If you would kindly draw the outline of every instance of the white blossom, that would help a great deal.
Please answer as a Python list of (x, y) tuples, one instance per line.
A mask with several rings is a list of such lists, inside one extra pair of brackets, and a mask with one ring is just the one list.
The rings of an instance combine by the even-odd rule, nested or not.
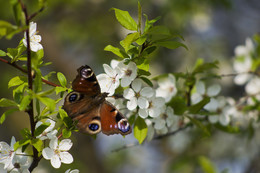
[(165, 104), (165, 102), (164, 98), (160, 97), (153, 97), (148, 99), (149, 103), (149, 105), (147, 109), (139, 109), (139, 113), (138, 111), (139, 116), (143, 118), (147, 118), (148, 116), (149, 114), (149, 116), (154, 118), (159, 116), (162, 113), (164, 104)]
[[(43, 49), (42, 45), (40, 44), (41, 40), (41, 36), (40, 35), (36, 35), (37, 33), (37, 26), (35, 22), (30, 22), (29, 27), (29, 31), (30, 43), (30, 47), (33, 52), (37, 52), (38, 50)], [(27, 43), (26, 34), (25, 32), (24, 35), (23, 43), (25, 46), (26, 47), (27, 47)]]
[[(97, 77), (97, 79), (99, 83), (101, 88), (101, 92), (105, 92), (110, 94), (108, 95), (111, 96), (114, 94), (116, 87), (117, 89), (120, 83), (119, 81), (120, 77), (117, 72), (117, 70), (113, 68), (106, 64), (103, 64), (103, 67), (105, 71), (105, 73), (99, 74)], [(116, 66), (115, 68), (117, 68)]]
[(137, 106), (142, 109), (144, 109), (148, 108), (149, 104), (148, 98), (150, 98), (154, 95), (155, 91), (150, 87), (146, 87), (142, 88), (142, 80), (138, 78), (132, 82), (132, 88), (128, 88), (124, 90), (124, 95), (123, 93), (124, 98), (128, 99), (130, 101), (127, 101), (127, 108), (130, 110), (134, 110), (138, 107)]
[(135, 63), (133, 62), (129, 62), (127, 65), (122, 61), (118, 63), (117, 67), (118, 67), (117, 69), (119, 76), (121, 79), (121, 85), (122, 87), (126, 87), (130, 85), (132, 81), (136, 78), (137, 74), (137, 67)]
[[(55, 137), (56, 137), (56, 135), (58, 131), (55, 128), (54, 130), (55, 125), (55, 121), (51, 120), (52, 119), (48, 119), (47, 118), (46, 123), (50, 123), (50, 126), (48, 127), (38, 136), (35, 138), (38, 138), (42, 140), (51, 139)], [(39, 120), (36, 124), (36, 127), (34, 128), (37, 128), (42, 124), (44, 123), (40, 121)]]
[(11, 139), (11, 143), (10, 147), (6, 142), (0, 142), (0, 163), (3, 163), (4, 165), (4, 169), (6, 169), (11, 165), (15, 154), (14, 149), (14, 145), (16, 142), (15, 138), (13, 136)]
[(204, 82), (200, 81), (198, 81), (195, 86), (196, 86), (196, 90), (197, 92), (192, 94), (191, 99), (193, 104), (195, 104), (201, 101), (205, 95), (206, 96), (213, 97), (218, 95), (220, 93), (221, 89), (220, 85), (216, 84), (214, 84), (210, 86), (207, 89)]
[(61, 165), (61, 163), (69, 164), (73, 162), (73, 158), (71, 154), (67, 152), (72, 146), (72, 143), (70, 139), (66, 139), (62, 140), (58, 145), (58, 139), (57, 137), (50, 140), (49, 147), (44, 148), (42, 152), (43, 157), (48, 160), (50, 160), (51, 164), (54, 168), (59, 168)]
[(177, 92), (176, 84), (175, 84), (176, 82), (175, 77), (171, 74), (169, 74), (167, 78), (163, 78), (158, 80), (159, 89), (158, 87), (156, 90), (156, 96), (159, 97), (163, 97), (167, 103), (168, 102), (169, 102), (173, 96), (175, 96)]

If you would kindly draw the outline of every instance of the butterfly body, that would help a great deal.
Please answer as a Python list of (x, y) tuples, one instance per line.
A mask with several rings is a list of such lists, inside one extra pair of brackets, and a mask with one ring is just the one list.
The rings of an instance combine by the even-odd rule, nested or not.
[(91, 68), (86, 65), (78, 68), (78, 74), (75, 79), (72, 83), (72, 87), (73, 91), (68, 94), (65, 99), (64, 103), (63, 108), (72, 119), (77, 122), (77, 126), (80, 131), (92, 135), (101, 132), (107, 135), (117, 134), (126, 135), (131, 133), (131, 127), (126, 118), (109, 102), (105, 99), (109, 93), (101, 93), (101, 90), (95, 75)]

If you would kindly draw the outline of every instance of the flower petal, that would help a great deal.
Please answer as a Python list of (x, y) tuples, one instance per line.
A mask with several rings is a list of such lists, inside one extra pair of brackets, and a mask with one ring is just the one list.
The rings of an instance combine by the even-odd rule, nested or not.
[(144, 109), (148, 108), (149, 104), (148, 100), (147, 99), (143, 97), (139, 97), (137, 101), (138, 106), (142, 109)]
[(61, 164), (60, 157), (59, 159), (58, 155), (54, 155), (51, 159), (51, 165), (55, 168), (60, 168)]
[(219, 94), (221, 90), (221, 86), (217, 84), (213, 84), (215, 85), (211, 85), (207, 90), (207, 95), (211, 97), (214, 96), (218, 95)]
[(143, 97), (152, 98), (150, 97), (154, 96), (155, 92), (151, 87), (145, 87), (140, 91), (140, 95), (145, 96)]
[(130, 88), (128, 88), (124, 90), (123, 97), (127, 99), (131, 99), (131, 98), (135, 97), (135, 92)]
[(127, 108), (132, 111), (133, 110), (137, 107), (137, 99), (134, 97), (128, 101), (127, 102)]
[(69, 164), (73, 162), (73, 158), (71, 154), (67, 152), (61, 152), (60, 154), (60, 158), (62, 163)]
[(47, 160), (50, 160), (54, 155), (54, 150), (53, 150), (48, 147), (46, 148), (44, 148), (42, 152), (42, 156)]
[(71, 140), (69, 139), (65, 139), (61, 141), (59, 145), (59, 150), (62, 151), (67, 151), (71, 148), (73, 144)]
[(52, 139), (51, 139), (49, 144), (50, 148), (55, 150), (56, 148), (57, 150), (58, 142), (58, 138), (56, 137)]

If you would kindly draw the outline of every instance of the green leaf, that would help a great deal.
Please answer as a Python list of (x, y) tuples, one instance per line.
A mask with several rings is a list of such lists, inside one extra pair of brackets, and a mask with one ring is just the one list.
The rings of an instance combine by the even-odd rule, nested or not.
[(44, 130), (48, 128), (51, 124), (52, 123), (44, 123), (42, 124), (38, 127), (35, 129), (34, 136), (38, 136), (43, 133)]
[(21, 25), (21, 21), (22, 11), (20, 3), (19, 4), (18, 0), (10, 0), (10, 3), (12, 6), (13, 11), (16, 23), (16, 25), (20, 26)]
[(0, 124), (4, 124), (3, 123), (8, 115), (13, 114), (11, 113), (15, 112), (19, 110), (17, 108), (14, 108), (10, 109), (4, 112), (2, 115), (0, 119)]
[(20, 132), (23, 137), (23, 138), (28, 139), (32, 137), (31, 135), (31, 131), (27, 128), (25, 128), (20, 131)]
[(217, 172), (215, 166), (213, 164), (207, 157), (203, 156), (199, 156), (198, 159), (198, 161), (204, 173), (215, 173)]
[(183, 115), (186, 110), (188, 109), (184, 98), (182, 97), (173, 97), (173, 98), (169, 103), (170, 106), (173, 107), (174, 111), (175, 114), (178, 115)]
[(66, 117), (68, 117), (67, 112), (63, 109), (60, 107), (59, 110), (59, 114), (62, 120)]
[(194, 105), (193, 105), (189, 108), (189, 112), (192, 114), (196, 114), (200, 112), (203, 108), (204, 106), (210, 102), (210, 97), (206, 97), (198, 103)]
[(153, 87), (153, 83), (147, 78), (142, 76), (143, 77), (140, 77), (143, 81), (151, 87)]
[(66, 128), (65, 128), (62, 130), (62, 134), (64, 138), (70, 138), (71, 134), (71, 131)]
[(150, 66), (150, 60), (143, 58), (139, 58), (138, 61), (136, 61), (137, 66), (138, 70), (142, 70), (148, 72), (149, 72), (149, 66), (150, 68), (149, 64)]
[(55, 88), (53, 88), (49, 89), (49, 90), (37, 93), (37, 95), (41, 97), (46, 96), (52, 94), (55, 90)]
[(6, 56), (6, 53), (4, 51), (0, 50), (0, 56)]
[(37, 138), (35, 138), (31, 140), (31, 144), (36, 148), (38, 152), (41, 152), (43, 149), (43, 141)]
[(128, 34), (124, 40), (122, 42), (122, 46), (125, 50), (125, 52), (128, 52), (130, 45), (139, 38), (139, 33), (137, 32), (133, 32), (135, 33)]
[(198, 120), (189, 116), (185, 116), (190, 119), (190, 121), (194, 124), (200, 129), (201, 129), (206, 136), (210, 136), (210, 132), (207, 128), (206, 126), (205, 126)]
[(134, 135), (137, 140), (138, 140), (139, 144), (141, 144), (143, 142), (147, 135), (148, 129), (148, 128), (144, 120), (145, 119), (140, 118), (142, 117), (137, 117), (137, 118), (134, 125)]
[(60, 87), (59, 86), (55, 87), (55, 89), (56, 95), (60, 93), (61, 92), (63, 92), (67, 90), (68, 89), (64, 87)]
[(35, 71), (34, 88), (34, 89), (36, 93), (42, 91), (42, 74), (40, 69), (38, 68), (36, 68)]
[(29, 105), (32, 99), (31, 95), (27, 95), (23, 97), (21, 102), (19, 106), (19, 110), (21, 111), (25, 111)]
[(142, 8), (140, 3), (138, 0), (138, 29), (139, 33), (141, 33), (141, 29), (142, 19)]
[(120, 57), (124, 59), (124, 58), (128, 58), (128, 55), (120, 49), (111, 45), (109, 45), (104, 48), (105, 51), (109, 51)]
[(155, 18), (156, 19), (148, 20), (148, 16), (145, 14), (144, 13), (145, 19), (146, 17), (144, 32), (145, 33), (152, 28), (153, 24), (158, 21), (161, 17), (160, 16)]
[(115, 13), (116, 17), (119, 23), (125, 28), (129, 30), (136, 31), (138, 30), (137, 24), (136, 23), (133, 18), (132, 18), (128, 12), (129, 11), (124, 11), (119, 9), (113, 8), (111, 9), (115, 11)]
[(52, 99), (47, 97), (37, 97), (45, 106), (46, 104), (46, 106), (50, 112), (53, 112), (55, 108), (56, 104), (55, 105), (55, 100)]
[(7, 57), (8, 55), (11, 59), (15, 59), (16, 58), (18, 53), (18, 49), (16, 48), (7, 48)]
[(204, 60), (200, 58), (200, 59), (197, 60), (195, 67), (193, 71), (193, 74), (206, 72), (210, 70), (218, 68), (218, 66), (219, 62), (217, 61), (212, 62), (208, 63), (204, 63)]
[(187, 50), (188, 50), (187, 46), (184, 44), (180, 42), (176, 41), (163, 41), (159, 42), (155, 42), (155, 45), (164, 47), (170, 49), (175, 49), (179, 47), (183, 47)]
[(13, 35), (17, 29), (17, 27), (8, 22), (1, 20), (0, 21), (0, 39), (5, 36), (7, 39), (10, 39)]
[(65, 76), (60, 72), (58, 72), (57, 75), (57, 77), (61, 85), (61, 86), (66, 87), (67, 85), (67, 81)]
[(220, 130), (225, 132), (234, 134), (239, 133), (240, 133), (240, 129), (238, 127), (234, 126), (229, 126), (231, 125), (225, 126), (222, 125), (218, 123), (214, 125), (214, 126)]
[(11, 79), (8, 83), (8, 88), (23, 84), (23, 83), (27, 82), (27, 78), (24, 76), (15, 76), (15, 77)]
[(26, 145), (30, 143), (31, 142), (30, 139), (22, 139), (24, 140), (17, 141), (14, 145), (14, 150), (15, 152), (18, 148), (22, 148), (21, 147)]
[(5, 107), (14, 106), (18, 106), (17, 103), (12, 100), (6, 99), (7, 98), (2, 98), (0, 101), (0, 107)]

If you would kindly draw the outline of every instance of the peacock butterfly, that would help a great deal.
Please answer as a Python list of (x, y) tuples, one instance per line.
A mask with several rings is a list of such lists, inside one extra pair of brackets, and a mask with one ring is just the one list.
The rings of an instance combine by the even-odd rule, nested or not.
[(125, 135), (130, 134), (132, 130), (130, 125), (127, 119), (120, 113), (116, 107), (106, 100), (108, 93), (101, 93), (101, 90), (93, 70), (87, 65), (81, 67), (77, 70), (78, 74), (72, 83), (72, 90), (65, 98), (63, 108), (72, 119), (77, 122), (77, 126), (80, 131), (92, 135), (96, 134), (101, 131), (107, 135), (118, 134)]

